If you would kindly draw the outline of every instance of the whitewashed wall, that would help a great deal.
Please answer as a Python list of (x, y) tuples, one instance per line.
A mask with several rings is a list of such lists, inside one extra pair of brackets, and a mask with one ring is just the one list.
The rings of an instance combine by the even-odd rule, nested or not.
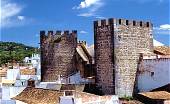
[(8, 69), (7, 72), (7, 79), (11, 80), (15, 80), (20, 78), (20, 70), (18, 69)]
[(5, 100), (9, 100), (14, 97), (21, 93), (26, 87), (17, 87), (7, 86), (3, 86), (2, 89), (2, 99)]
[(139, 92), (143, 92), (148, 91), (161, 87), (170, 83), (170, 58), (168, 59), (144, 59), (142, 63), (140, 65), (140, 72), (137, 78), (138, 80), (138, 88)]

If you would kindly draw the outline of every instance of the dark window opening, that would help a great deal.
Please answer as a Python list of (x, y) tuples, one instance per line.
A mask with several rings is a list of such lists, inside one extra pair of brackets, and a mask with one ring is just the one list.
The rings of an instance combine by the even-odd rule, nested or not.
[(149, 27), (149, 22), (147, 22), (147, 27)]
[(129, 21), (127, 19), (126, 21), (126, 25), (129, 25)]
[(151, 72), (151, 77), (153, 77), (154, 73), (155, 72)]
[(133, 21), (133, 26), (136, 26), (136, 21)]
[(121, 40), (121, 36), (118, 36), (118, 40), (120, 41)]
[(142, 21), (140, 21), (140, 26), (142, 26)]
[(119, 19), (119, 25), (121, 25), (121, 19)]

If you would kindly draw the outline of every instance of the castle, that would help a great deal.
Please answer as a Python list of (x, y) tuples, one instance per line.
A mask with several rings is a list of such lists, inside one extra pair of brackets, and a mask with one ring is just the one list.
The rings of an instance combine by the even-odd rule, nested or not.
[(52, 31), (48, 31), (47, 35), (45, 32), (46, 31), (40, 31), (40, 35), (41, 53), (41, 80), (45, 82), (55, 82), (60, 79), (58, 78), (63, 78), (65, 79), (79, 71), (80, 71), (82, 77), (87, 77), (88, 75), (87, 73), (91, 71), (89, 65), (91, 65), (91, 57), (87, 52), (87, 51), (84, 47), (85, 44), (87, 44), (83, 41), (81, 41), (77, 42), (77, 32), (78, 31), (74, 30), (71, 32), (67, 31), (61, 32), (63, 31), (56, 31), (55, 33)]
[[(121, 97), (126, 96), (132, 96), (134, 91), (136, 79), (136, 75), (140, 58), (140, 53), (153, 53), (153, 47), (152, 24), (149, 22), (131, 20), (119, 19), (114, 19), (113, 18), (104, 20), (94, 21), (94, 48), (95, 54), (94, 59), (96, 86), (102, 93), (106, 95), (115, 94)], [(63, 33), (60, 30), (53, 34), (53, 31), (49, 31), (47, 36), (44, 30), (40, 32), (41, 38), (40, 36), (41, 48), (41, 69), (42, 81), (56, 81), (60, 75), (60, 77), (67, 77), (71, 75), (79, 70), (82, 74), (82, 77), (94, 75), (94, 71), (92, 71), (92, 61), (91, 57), (86, 49), (81, 45), (77, 43), (77, 32), (73, 30), (70, 34), (68, 30)], [(78, 49), (78, 46), (81, 46), (81, 49)], [(82, 59), (82, 61), (79, 60)]]
[(42, 71), (43, 70), (41, 74), (42, 76), (42, 80), (45, 81), (53, 81), (57, 80), (58, 76), (60, 75), (64, 77), (64, 76), (68, 76), (70, 74), (76, 69), (75, 66), (75, 50), (77, 43), (77, 38), (76, 38), (77, 33), (78, 32), (74, 31), (71, 33), (68, 32), (70, 31), (65, 31), (63, 35), (62, 36), (61, 31), (57, 31), (54, 36), (53, 31), (49, 31), (47, 37), (44, 30), (40, 32), (41, 36), (41, 56), (42, 64), (41, 62), (42, 67)]
[(102, 20), (96, 21), (94, 23), (94, 39), (95, 61), (95, 67), (97, 72), (96, 78), (96, 82), (99, 89), (105, 94), (116, 94), (120, 96), (121, 97), (127, 96), (131, 96), (133, 95), (136, 77), (136, 73), (137, 71), (140, 53), (151, 52), (153, 52), (153, 44), (152, 29), (152, 25), (150, 22), (136, 21), (121, 19), (110, 19), (106, 20)]

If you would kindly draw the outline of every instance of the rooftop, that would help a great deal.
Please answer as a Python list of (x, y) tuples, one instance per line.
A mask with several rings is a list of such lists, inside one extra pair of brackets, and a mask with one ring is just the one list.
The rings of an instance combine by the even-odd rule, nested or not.
[(23, 75), (35, 75), (36, 74), (35, 69), (20, 69), (20, 74)]
[(139, 93), (139, 95), (141, 95), (151, 99), (165, 100), (170, 100), (170, 93), (166, 91), (157, 91), (153, 92), (147, 92)]
[(61, 96), (64, 94), (58, 91), (46, 89), (35, 88), (29, 87), (30, 88), (26, 88), (25, 90), (15, 97), (13, 99), (22, 101), (29, 104), (41, 104), (39, 103), (48, 104), (58, 104), (59, 102), (59, 96)]
[(154, 52), (159, 54), (166, 55), (170, 55), (170, 47), (166, 46), (158, 46), (154, 47)]

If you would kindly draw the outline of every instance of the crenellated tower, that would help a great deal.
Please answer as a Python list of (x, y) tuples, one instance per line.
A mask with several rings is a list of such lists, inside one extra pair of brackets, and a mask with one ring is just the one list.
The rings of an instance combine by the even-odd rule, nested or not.
[(134, 86), (135, 82), (137, 69), (139, 58), (140, 53), (150, 52), (151, 54), (153, 51), (153, 47), (152, 24), (149, 22), (121, 19), (115, 19), (111, 18), (111, 19), (104, 20), (94, 21), (94, 38), (95, 60), (96, 74), (97, 72), (96, 79), (97, 85), (100, 90), (105, 94), (117, 94), (121, 97), (128, 96), (132, 96), (134, 90)]
[(49, 31), (46, 35), (45, 31), (40, 31), (40, 35), (41, 53), (41, 75), (42, 81), (48, 81), (52, 82), (57, 80), (59, 76), (62, 77), (67, 77), (75, 71), (76, 71), (75, 58), (76, 49), (77, 45), (77, 30), (76, 32), (75, 30), (71, 32), (67, 31), (61, 32), (63, 31), (55, 31), (57, 32)]

